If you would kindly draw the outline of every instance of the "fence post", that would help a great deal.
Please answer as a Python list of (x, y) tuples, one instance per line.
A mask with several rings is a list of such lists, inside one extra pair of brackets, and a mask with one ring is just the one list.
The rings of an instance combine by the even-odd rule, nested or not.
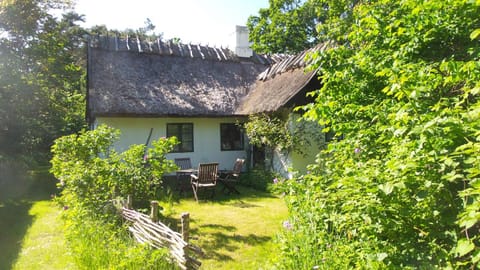
[(127, 195), (127, 206), (126, 204), (127, 209), (131, 209), (133, 208), (132, 197), (131, 195)]
[(151, 213), (150, 217), (153, 222), (157, 223), (159, 221), (158, 210), (159, 210), (158, 205), (158, 201), (151, 201)]
[(188, 252), (189, 231), (189, 212), (185, 212), (181, 214), (181, 231), (182, 239), (188, 244), (183, 247), (183, 254), (186, 264), (185, 262), (186, 269), (192, 269), (191, 264), (190, 266), (191, 263)]
[(181, 227), (182, 239), (186, 242), (188, 243), (189, 239), (189, 213), (186, 212), (181, 214)]

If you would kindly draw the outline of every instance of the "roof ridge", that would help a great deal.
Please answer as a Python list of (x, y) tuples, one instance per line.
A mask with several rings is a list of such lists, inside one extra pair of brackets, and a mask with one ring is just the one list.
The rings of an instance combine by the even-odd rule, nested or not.
[[(233, 62), (245, 61), (245, 58), (238, 57), (233, 51), (228, 48), (197, 44), (187, 44), (172, 42), (172, 40), (165, 41), (159, 38), (155, 40), (146, 39), (142, 39), (137, 36), (133, 37), (128, 35), (123, 38), (118, 36), (98, 35), (90, 35), (88, 41), (88, 46), (92, 48), (97, 48), (110, 51), (145, 53), (167, 56), (173, 56), (205, 59), (219, 61), (235, 61)], [(253, 56), (247, 59), (255, 63), (266, 65), (270, 65), (275, 63), (278, 61), (278, 57), (274, 56), (258, 54), (254, 52)]]
[(333, 48), (333, 42), (328, 41), (326, 42), (320, 43), (313, 47), (293, 55), (287, 55), (281, 54), (282, 59), (273, 63), (270, 67), (260, 74), (258, 75), (257, 79), (263, 81), (270, 79), (274, 77), (279, 74), (292, 70), (299, 68), (305, 68), (311, 63), (311, 59), (306, 59), (307, 55), (317, 51), (323, 51), (329, 48)]

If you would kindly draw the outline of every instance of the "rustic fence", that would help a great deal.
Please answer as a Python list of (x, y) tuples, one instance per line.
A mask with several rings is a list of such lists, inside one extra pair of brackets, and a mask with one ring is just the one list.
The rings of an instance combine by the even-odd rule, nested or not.
[(137, 241), (141, 243), (145, 243), (155, 248), (168, 248), (172, 257), (173, 257), (182, 270), (198, 269), (202, 265), (200, 261), (191, 255), (194, 253), (198, 255), (203, 255), (203, 254), (200, 248), (193, 245), (189, 244), (189, 214), (184, 212), (181, 216), (181, 233), (175, 231), (159, 221), (158, 213), (158, 202), (152, 200), (151, 207), (151, 216), (132, 210), (131, 197), (128, 197), (126, 205), (123, 205), (121, 212), (122, 217), (132, 223), (129, 227), (129, 230)]

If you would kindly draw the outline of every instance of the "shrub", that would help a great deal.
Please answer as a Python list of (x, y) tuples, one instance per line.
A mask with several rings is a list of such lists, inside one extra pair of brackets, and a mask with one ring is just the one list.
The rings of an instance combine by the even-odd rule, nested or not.
[(241, 174), (240, 179), (240, 183), (243, 185), (248, 186), (261, 191), (273, 191), (272, 186), (273, 180), (276, 176), (276, 174), (263, 168), (257, 167), (245, 173)]
[(167, 250), (163, 249), (153, 249), (147, 245), (142, 245), (135, 242), (128, 234), (126, 228), (94, 218), (90, 216), (77, 213), (72, 213), (79, 209), (70, 208), (64, 211), (68, 213), (69, 218), (66, 222), (65, 233), (68, 245), (77, 267), (80, 269), (120, 269), (130, 270), (142, 269), (146, 270), (153, 269), (178, 269), (173, 261), (169, 260)]
[(154, 197), (157, 188), (161, 188), (160, 182), (163, 174), (175, 170), (174, 162), (166, 159), (165, 155), (172, 150), (176, 142), (175, 138), (162, 138), (152, 142), (152, 148), (146, 150), (144, 145), (134, 145), (121, 154), (112, 149), (113, 143), (118, 139), (119, 131), (103, 125), (94, 130), (82, 132), (78, 135), (71, 135), (62, 137), (56, 140), (52, 148), (53, 155), (51, 172), (60, 180), (61, 195), (60, 199), (64, 205), (80, 205), (94, 213), (101, 209), (113, 199), (119, 196), (124, 198), (128, 195), (132, 195), (137, 202), (146, 202)]
[(288, 269), (293, 266), (305, 269), (329, 267), (344, 269), (356, 268), (365, 269), (385, 268), (398, 269), (478, 268), (480, 260), (480, 237), (478, 229), (480, 220), (479, 179), (480, 82), (479, 2), (451, 0), (422, 1), (408, 0), (403, 1), (384, 0), (380, 1), (345, 1), (351, 4), (328, 1), (328, 12), (338, 12), (338, 17), (331, 18), (318, 27), (325, 29), (351, 29), (346, 33), (324, 32), (325, 36), (335, 42), (335, 47), (313, 55), (314, 70), (320, 70), (322, 87), (311, 94), (315, 102), (305, 107), (305, 117), (329, 126), (345, 139), (330, 143), (327, 150), (320, 154), (317, 163), (310, 168), (311, 173), (279, 184), (285, 193), (291, 214), (291, 229), (281, 238), (284, 244), (281, 266)]
[(153, 250), (146, 246), (135, 244), (122, 225), (113, 203), (116, 198), (132, 195), (138, 205), (143, 206), (155, 197), (156, 189), (161, 188), (160, 182), (163, 174), (176, 168), (173, 162), (166, 159), (166, 154), (173, 149), (176, 142), (175, 138), (162, 138), (152, 143), (152, 148), (146, 150), (144, 145), (134, 145), (122, 153), (118, 153), (111, 148), (118, 137), (119, 131), (103, 125), (92, 131), (84, 131), (77, 135), (64, 136), (56, 140), (52, 150), (53, 154), (51, 171), (60, 182), (61, 193), (57, 200), (63, 207), (64, 211), (66, 237), (79, 268), (84, 269), (174, 269), (164, 250)]

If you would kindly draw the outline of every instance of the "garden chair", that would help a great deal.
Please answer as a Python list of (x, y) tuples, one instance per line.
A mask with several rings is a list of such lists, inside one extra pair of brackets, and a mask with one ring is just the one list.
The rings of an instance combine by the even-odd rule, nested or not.
[(190, 158), (176, 158), (175, 157), (174, 162), (179, 168), (180, 169), (176, 171), (176, 179), (177, 183), (176, 184), (180, 194), (182, 194), (182, 192), (187, 191), (189, 186), (188, 180), (190, 180), (188, 178), (194, 171), (192, 167)]
[(197, 202), (198, 202), (198, 193), (200, 189), (211, 189), (212, 193), (211, 197), (215, 196), (215, 190), (218, 177), (218, 163), (199, 163), (198, 170), (197, 174), (191, 174), (191, 184), (194, 195)]
[(235, 186), (239, 181), (240, 174), (242, 170), (245, 161), (246, 160), (237, 158), (235, 162), (232, 170), (221, 171), (220, 174), (219, 180), (223, 185), (224, 186), (222, 191), (224, 191), (228, 188), (229, 193), (234, 192), (238, 194), (240, 194), (240, 193), (236, 188)]
[(193, 168), (192, 167), (190, 158), (175, 158), (174, 160), (175, 164), (182, 170), (189, 169)]

